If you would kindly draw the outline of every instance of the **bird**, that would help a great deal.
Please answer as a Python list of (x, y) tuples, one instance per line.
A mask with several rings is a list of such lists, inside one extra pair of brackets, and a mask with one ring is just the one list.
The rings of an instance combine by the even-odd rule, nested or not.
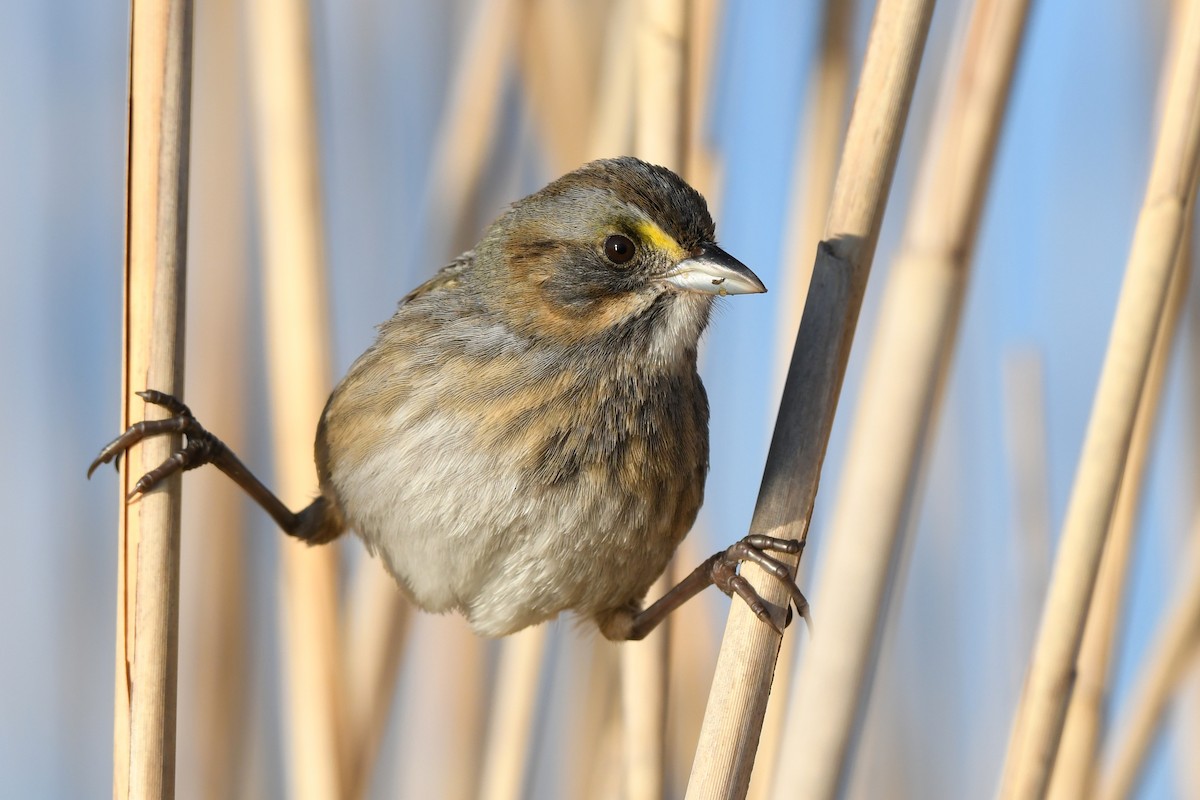
[[(431, 613), (460, 612), (479, 636), (500, 637), (570, 612), (594, 622), (602, 636), (616, 641), (641, 639), (679, 606), (710, 584), (744, 599), (761, 620), (781, 634), (793, 607), (807, 620), (807, 605), (790, 568), (772, 553), (797, 554), (800, 543), (754, 534), (715, 554), (648, 608), (644, 598), (695, 521), (703, 499), (709, 457), (707, 397), (697, 369), (697, 349), (717, 297), (766, 292), (759, 277), (716, 244), (714, 223), (702, 195), (671, 170), (627, 156), (590, 162), (507, 207), (477, 244), (409, 293), (334, 389), (319, 420), (314, 447), (320, 494), (299, 513), (288, 509), (178, 398), (150, 389), (137, 394), (171, 413), (166, 419), (137, 422), (100, 451), (87, 476), (149, 435), (183, 434), (181, 448), (135, 483), (130, 502), (177, 472), (212, 463), (235, 481), (292, 537), (319, 546), (352, 529), (415, 605)], [(791, 600), (781, 624), (738, 568), (751, 560), (786, 585)]]

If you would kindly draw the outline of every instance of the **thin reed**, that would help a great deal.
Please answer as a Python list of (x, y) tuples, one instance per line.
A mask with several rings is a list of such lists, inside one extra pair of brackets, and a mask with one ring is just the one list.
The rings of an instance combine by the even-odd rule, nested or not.
[(1065, 721), (1073, 677), (1089, 605), (1126, 464), (1139, 405), (1172, 273), (1195, 195), (1197, 163), (1200, 159), (1200, 99), (1200, 2), (1189, 2), (1174, 64), (1155, 153), (1105, 359), (1065, 521), (1038, 639), (1010, 740), (1001, 793), (1004, 798), (1040, 797), (1046, 793)]
[(974, 5), (953, 80), (946, 82), (941, 107), (943, 129), (929, 143), (921, 193), (911, 210), (904, 244), (889, 277), (874, 337), (828, 537), (829, 548), (815, 605), (836, 635), (815, 641), (801, 666), (782, 746), (792, 753), (803, 745), (811, 757), (786, 761), (776, 775), (775, 796), (834, 797), (850, 770), (854, 727), (864, 713), (891, 588), (896, 584), (905, 529), (956, 340), (976, 233), (1029, 4), (1020, 0), (979, 0)]
[[(125, 306), (122, 372), (122, 430), (134, 421), (166, 417), (165, 410), (143, 402), (135, 393), (149, 387), (176, 394), (182, 390), (193, 7), (188, 0), (165, 3), (134, 2), (131, 7), (126, 181)], [(136, 479), (168, 458), (181, 439), (178, 435), (153, 438), (133, 448), (121, 464), (118, 540), (117, 616), (114, 722), (113, 794), (115, 798), (169, 798), (174, 797), (180, 555), (180, 478), (178, 474), (134, 503), (124, 502)]]
[[(822, 463), (875, 248), (934, 3), (883, 0), (877, 8), (821, 246), (818, 251), (805, 315), (800, 325), (756, 509), (750, 532), (804, 541), (812, 513)], [(732, 605), (688, 789), (688, 798), (743, 796), (746, 792), (781, 639), (742, 603)], [(745, 564), (741, 572), (778, 611), (787, 603), (785, 590), (753, 564)]]
[[(311, 59), (312, 36), (308, 5), (280, 0), (266, 0), (248, 6), (257, 183), (261, 231), (268, 370), (277, 496), (291, 508), (303, 508), (317, 489), (311, 438), (332, 383), (323, 226), (321, 214), (316, 112)], [(284, 709), (289, 796), (300, 798), (342, 797), (347, 784), (342, 634), (338, 612), (339, 551), (336, 547), (312, 548), (293, 540), (281, 542), (281, 607), (284, 649)]]

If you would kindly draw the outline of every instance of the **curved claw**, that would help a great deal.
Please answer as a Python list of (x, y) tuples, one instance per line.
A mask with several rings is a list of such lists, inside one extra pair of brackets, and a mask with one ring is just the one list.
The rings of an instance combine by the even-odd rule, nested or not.
[[(763, 551), (769, 551), (795, 555), (801, 552), (803, 544), (799, 541), (754, 534), (746, 537), (715, 556), (710, 567), (713, 583), (727, 594), (735, 593), (747, 603), (751, 611), (780, 635), (792, 619), (792, 606), (805, 622), (811, 634), (812, 626), (808, 602), (795, 582), (792, 568)], [(743, 562), (752, 562), (783, 583), (788, 592), (787, 617), (782, 627), (776, 622), (767, 609), (765, 602), (752, 585), (736, 572), (736, 566)]]
[(119, 461), (121, 454), (147, 437), (164, 433), (193, 433), (197, 425), (190, 413), (186, 416), (176, 416), (161, 420), (145, 420), (132, 424), (128, 429), (105, 446), (89, 467), (87, 474), (88, 479), (102, 463)]

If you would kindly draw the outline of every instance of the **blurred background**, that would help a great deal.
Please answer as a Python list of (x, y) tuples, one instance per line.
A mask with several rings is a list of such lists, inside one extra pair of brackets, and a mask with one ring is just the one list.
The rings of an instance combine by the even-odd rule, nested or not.
[[(958, 342), (926, 465), (847, 793), (853, 797), (984, 797), (994, 793), (1095, 389), (1151, 156), (1171, 4), (1165, 0), (1034, 0), (987, 196)], [(13, 797), (95, 797), (108, 793), (112, 772), (117, 483), (108, 469), (85, 481), (86, 464), (119, 427), (128, 8), (124, 2), (14, 0), (0, 5), (0, 237), (5, 288), (0, 293), (0, 504), (6, 557), (1, 558), (0, 773)], [(631, 151), (635, 1), (313, 1), (309, 15), (333, 382), (365, 347), (403, 294), (471, 243), (503, 206), (591, 157)], [(794, 330), (795, 262), (810, 266), (814, 243), (803, 239), (805, 220), (824, 215), (807, 179), (838, 152), (814, 153), (812, 101), (823, 50), (826, 3), (696, 0), (690, 22), (687, 176), (709, 197), (722, 246), (757, 271), (771, 293), (724, 301), (705, 339), (702, 370), (712, 405), (712, 462), (705, 509), (686, 549), (684, 568), (744, 535), (750, 522)], [(290, 794), (279, 571), (281, 535), (214, 470), (185, 478), (177, 783), (180, 797), (269, 797)], [(187, 400), (199, 418), (272, 484), (260, 199), (247, 10), (230, 0), (196, 3), (191, 155)], [(459, 619), (413, 616), (365, 797), (464, 797), (475, 793), (501, 661), (500, 643), (474, 640)], [(1139, 513), (1114, 672), (1113, 703), (1118, 715), (1186, 568), (1197, 508), (1199, 295), (1189, 288), (1171, 355)], [(566, 618), (550, 625), (540, 666), (523, 793), (530, 797), (620, 796), (614, 648)], [(825, 467), (800, 585), (819, 583), (825, 530), (882, 290), (901, 238), (941, 85), (946, 82), (971, 0), (938, 3)], [(729, 601), (708, 591), (673, 626), (667, 794), (681, 797)], [(1200, 797), (1200, 673), (1192, 673), (1170, 708), (1137, 797)], [(844, 2), (849, 85), (837, 114), (847, 114), (874, 4)], [(352, 620), (357, 588), (371, 568), (357, 540), (344, 542), (339, 567), (343, 612)], [(785, 648), (808, 636), (793, 625)], [(293, 431), (306, 449), (314, 428)]]

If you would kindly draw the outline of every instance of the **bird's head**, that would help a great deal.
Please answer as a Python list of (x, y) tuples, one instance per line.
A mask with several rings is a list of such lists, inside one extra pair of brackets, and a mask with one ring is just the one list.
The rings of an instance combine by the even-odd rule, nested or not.
[(511, 327), (524, 334), (565, 344), (585, 344), (616, 339), (649, 354), (661, 349), (663, 356), (694, 350), (716, 296), (767, 291), (751, 270), (715, 245), (714, 225), (703, 197), (672, 171), (629, 157), (594, 161), (556, 180), (538, 192), (518, 202), (494, 224), (477, 252), (477, 263), (487, 263), (486, 294)]

